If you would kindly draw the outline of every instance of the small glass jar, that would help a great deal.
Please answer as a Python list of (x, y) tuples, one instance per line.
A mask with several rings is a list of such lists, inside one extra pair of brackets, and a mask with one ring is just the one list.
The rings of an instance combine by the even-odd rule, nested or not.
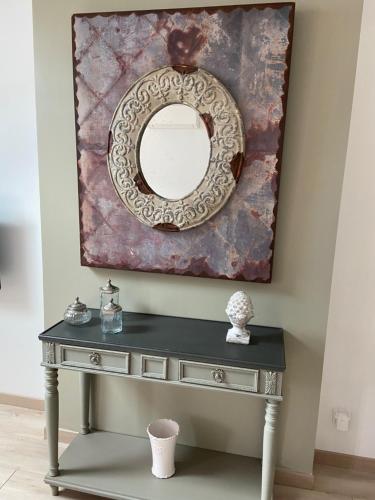
[(105, 305), (102, 309), (101, 322), (101, 328), (103, 333), (111, 333), (116, 334), (122, 332), (122, 309), (120, 305), (114, 303), (112, 298), (109, 303)]
[(102, 312), (103, 308), (111, 301), (112, 298), (114, 304), (119, 304), (119, 293), (120, 289), (116, 286), (112, 284), (110, 279), (109, 278), (105, 286), (101, 287), (100, 288), (100, 317), (102, 316)]
[(79, 301), (79, 297), (76, 297), (75, 301), (67, 307), (64, 316), (64, 320), (68, 323), (74, 325), (81, 325), (86, 323), (90, 321), (92, 316), (91, 311), (87, 307), (87, 306)]

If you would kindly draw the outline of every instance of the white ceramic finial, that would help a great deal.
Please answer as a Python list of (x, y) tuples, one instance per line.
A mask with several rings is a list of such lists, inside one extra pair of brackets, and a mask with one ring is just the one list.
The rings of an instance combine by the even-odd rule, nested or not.
[(230, 298), (226, 310), (226, 314), (228, 315), (229, 319), (233, 326), (227, 333), (226, 341), (230, 343), (249, 344), (250, 340), (250, 331), (246, 329), (246, 325), (250, 319), (254, 318), (254, 311), (252, 302), (246, 293), (242, 291), (236, 291)]

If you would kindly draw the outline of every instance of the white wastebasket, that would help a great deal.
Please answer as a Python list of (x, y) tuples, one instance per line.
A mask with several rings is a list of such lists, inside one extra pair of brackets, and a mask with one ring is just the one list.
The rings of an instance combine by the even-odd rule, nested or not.
[(147, 432), (150, 439), (152, 454), (152, 474), (158, 478), (165, 479), (174, 475), (175, 471), (175, 464), (174, 462), (176, 442), (179, 431), (179, 426), (175, 421), (168, 419), (159, 419), (150, 424), (147, 428)]

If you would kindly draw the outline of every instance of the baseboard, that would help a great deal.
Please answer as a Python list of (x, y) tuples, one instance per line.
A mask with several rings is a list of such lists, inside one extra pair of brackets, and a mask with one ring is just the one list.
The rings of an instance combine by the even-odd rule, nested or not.
[(10, 405), (12, 406), (16, 406), (29, 409), (43, 411), (44, 409), (44, 400), (40, 399), (14, 395), (2, 393), (0, 393), (0, 404)]
[(362, 457), (348, 454), (334, 452), (322, 450), (315, 450), (314, 463), (315, 464), (325, 465), (364, 472), (375, 473), (375, 458)]
[(284, 468), (277, 468), (275, 472), (275, 483), (280, 485), (289, 486), (305, 489), (313, 489), (314, 483), (314, 476), (313, 474), (297, 472), (290, 469)]

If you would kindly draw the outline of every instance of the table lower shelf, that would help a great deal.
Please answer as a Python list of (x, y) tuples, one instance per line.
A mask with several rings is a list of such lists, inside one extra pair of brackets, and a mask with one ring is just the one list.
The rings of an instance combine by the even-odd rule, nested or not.
[(176, 449), (176, 476), (166, 480), (154, 478), (151, 473), (151, 449), (147, 439), (100, 431), (85, 435), (78, 435), (60, 457), (60, 475), (56, 477), (46, 476), (45, 481), (52, 485), (93, 494), (117, 500), (259, 500), (261, 496), (261, 462), (257, 459), (203, 449), (180, 445)]

